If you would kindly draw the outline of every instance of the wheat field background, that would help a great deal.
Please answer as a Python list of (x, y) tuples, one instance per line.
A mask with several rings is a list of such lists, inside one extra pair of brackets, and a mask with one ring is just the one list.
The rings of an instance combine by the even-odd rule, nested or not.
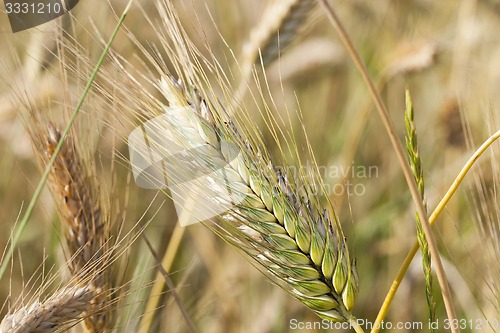
[[(156, 191), (138, 188), (131, 177), (126, 138), (132, 127), (109, 121), (127, 101), (119, 98), (140, 98), (132, 88), (106, 80), (106, 76), (126, 79), (108, 58), (76, 122), (73, 140), (83, 153), (82, 167), (97, 170), (93, 176), (104, 202), (102, 212), (113, 224), (109, 239), (116, 247), (117, 258), (108, 273), (120, 292), (112, 308), (115, 332), (138, 332), (144, 314), (153, 314), (149, 332), (186, 332), (190, 331), (168, 286), (151, 296), (157, 261), (141, 237), (135, 237), (145, 223), (144, 234), (159, 254), (172, 253), (167, 270), (182, 304), (199, 332), (327, 332), (322, 328), (296, 328), (291, 324), (321, 322), (313, 312), (270, 282), (238, 252), (201, 223), (178, 229), (178, 217), (172, 200)], [(365, 84), (320, 5), (307, 14), (307, 21), (277, 59), (256, 72), (271, 97), (264, 97), (284, 119), (290, 116), (288, 129), (295, 140), (304, 166), (313, 165), (306, 149), (310, 145), (327, 192), (336, 209), (352, 255), (356, 258), (360, 290), (353, 312), (357, 317), (373, 322), (398, 269), (416, 239), (415, 208), (395, 154)], [(414, 118), (425, 183), (425, 197), (430, 215), (476, 148), (500, 127), (500, 2), (495, 0), (433, 1), (423, 0), (331, 1), (366, 65), (393, 120), (400, 142), (405, 142), (405, 89), (410, 90), (414, 108)], [(34, 111), (43, 113), (62, 130), (95, 64), (126, 2), (82, 0), (72, 12), (73, 20), (59, 20), (13, 35), (1, 3), (0, 27), (0, 249), (8, 249), (11, 233), (33, 194), (42, 173), (26, 124), (31, 119), (18, 101), (21, 94), (32, 98)], [(459, 319), (471, 320), (461, 332), (499, 332), (500, 328), (476, 323), (499, 320), (500, 300), (499, 145), (494, 143), (477, 161), (433, 227)], [(63, 268), (70, 255), (54, 198), (46, 187), (0, 282), (1, 318), (14, 308), (33, 297), (46, 298), (72, 274)], [(239, 75), (235, 59), (244, 64), (243, 50), (253, 29), (268, 10), (268, 1), (173, 0), (186, 32), (207, 57), (212, 57), (202, 46), (206, 42), (237, 90)], [(152, 1), (135, 1), (113, 45), (110, 57), (122, 57), (129, 71), (143, 67), (144, 55), (126, 34), (125, 26), (143, 46), (161, 45), (155, 22), (165, 19)], [(424, 322), (423, 329), (384, 329), (397, 332), (428, 331), (429, 314), (420, 254), (416, 256), (399, 289), (384, 321), (394, 323)], [(260, 133), (271, 156), (279, 156), (278, 146), (248, 93), (242, 99), (249, 117)], [(67, 53), (62, 60), (55, 39), (58, 23), (67, 28), (67, 46), (82, 56)], [(446, 313), (436, 278), (432, 292), (436, 303), (436, 317), (443, 323)], [(160, 296), (155, 310), (144, 310), (152, 296)], [(80, 76), (62, 70), (61, 61), (71, 65)], [(172, 62), (161, 49), (166, 66), (172, 70)], [(70, 329), (82, 332), (83, 324)], [(53, 276), (53, 281), (45, 288), (41, 287)]]

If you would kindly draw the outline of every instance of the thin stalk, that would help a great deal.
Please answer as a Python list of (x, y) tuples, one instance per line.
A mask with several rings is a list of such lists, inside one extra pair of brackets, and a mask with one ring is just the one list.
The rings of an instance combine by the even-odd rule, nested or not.
[(358, 324), (357, 320), (353, 315), (352, 317), (348, 319), (349, 324), (351, 328), (353, 328), (356, 333), (365, 333), (362, 327)]
[(166, 271), (163, 267), (159, 257), (157, 253), (147, 238), (143, 233), (141, 235), (157, 263), (157, 267), (159, 271), (163, 276), (164, 280), (168, 287), (170, 292), (175, 300), (187, 325), (190, 332), (193, 333), (197, 333), (199, 332), (184, 306), (183, 307), (182, 301), (176, 291), (175, 286), (172, 280)]
[[(407, 163), (403, 148), (401, 143), (398, 139), (393, 125), (387, 110), (369, 74), (363, 61), (354, 46), (342, 24), (328, 0), (318, 0), (322, 5), (330, 21), (337, 31), (348, 52), (366, 84), (373, 99), (377, 110), (387, 132), (396, 154), (406, 180), (418, 214), (421, 218), (422, 226), (428, 242), (431, 255), (435, 259), (436, 273), (440, 286), (448, 318), (452, 321), (457, 319), (448, 283), (441, 259), (440, 260), (439, 251), (428, 220), (427, 215), (423, 206), (421, 197), (417, 187), (410, 168)], [(459, 328), (451, 327), (451, 331), (454, 333), (460, 332)]]
[[(432, 226), (460, 185), (468, 172), (479, 158), (494, 142), (500, 138), (500, 129), (487, 139), (475, 152), (469, 159), (455, 179), (450, 187), (429, 218), (430, 225)], [(417, 240), (407, 255), (398, 272), (388, 292), (380, 309), (377, 317), (374, 323), (374, 327), (381, 323), (385, 317), (391, 304), (397, 290), (411, 263), (419, 248)], [(379, 332), (379, 329), (374, 328), (370, 333), (375, 333)]]
[(0, 267), (0, 278), (1, 280), (12, 257), (15, 248), (32, 214), (36, 204), (46, 183), (54, 163), (79, 112), (97, 74), (109, 51), (110, 47), (116, 36), (120, 27), (123, 23), (132, 3), (135, 0), (129, 0), (122, 14), (119, 19), (117, 24), (96, 65), (71, 116), (67, 125), (62, 134), (61, 138), (54, 151), (51, 158), (48, 163), (38, 185), (22, 219), (14, 232), (9, 248)]
[[(165, 282), (162, 273), (158, 272), (152, 287), (150, 293), (145, 309), (144, 314), (139, 327), (139, 333), (145, 333), (149, 332), (153, 319), (155, 313), (159, 303)], [(167, 273), (170, 272), (172, 265), (177, 253), (186, 229), (177, 224), (173, 232), (161, 262), (162, 266)]]

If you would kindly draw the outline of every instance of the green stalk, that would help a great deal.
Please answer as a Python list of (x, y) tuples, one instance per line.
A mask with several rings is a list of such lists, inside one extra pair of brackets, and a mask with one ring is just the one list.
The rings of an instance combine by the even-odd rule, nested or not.
[[(447, 204), (455, 193), (467, 174), (476, 162), (490, 146), (500, 138), (500, 129), (493, 134), (476, 150), (463, 167), (442, 199), (429, 217), (429, 223), (432, 226), (444, 209)], [(416, 240), (413, 246), (405, 258), (389, 290), (386, 295), (373, 326), (374, 326), (370, 333), (379, 333), (378, 325), (383, 321), (386, 316), (390, 306), (399, 287), (411, 263), (419, 248), (418, 242)]]
[[(405, 115), (406, 135), (405, 139), (408, 157), (410, 166), (412, 169), (416, 183), (422, 199), (422, 204), (427, 212), (427, 206), (424, 197), (425, 190), (422, 163), (418, 147), (418, 142), (414, 119), (414, 110), (409, 90), (407, 88), (405, 97), (406, 105)], [(429, 310), (429, 318), (430, 322), (435, 322), (436, 318), (436, 306), (433, 295), (433, 287), (431, 263), (431, 256), (428, 243), (425, 234), (423, 230), (421, 221), (418, 213), (416, 213), (417, 239), (422, 255), (422, 266), (424, 274), (426, 287), (425, 289), (427, 302)], [(430, 331), (434, 332), (437, 330), (433, 329)]]

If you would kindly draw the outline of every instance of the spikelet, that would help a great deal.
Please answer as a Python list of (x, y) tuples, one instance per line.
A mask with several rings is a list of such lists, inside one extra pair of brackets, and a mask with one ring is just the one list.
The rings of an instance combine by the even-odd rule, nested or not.
[(70, 327), (82, 319), (85, 312), (90, 310), (92, 306), (90, 301), (97, 295), (95, 288), (73, 286), (63, 288), (55, 293), (49, 298), (43, 302), (36, 300), (29, 304), (24, 306), (5, 316), (0, 324), (0, 333), (36, 333), (61, 331)]
[[(420, 155), (416, 129), (414, 119), (414, 109), (409, 90), (407, 88), (406, 93), (406, 107), (405, 116), (406, 134), (405, 139), (409, 163), (411, 168), (420, 194), (422, 198), (424, 208), (428, 208), (424, 196), (425, 193), (424, 178), (422, 162)], [(433, 295), (433, 284), (431, 262), (431, 257), (428, 243), (424, 231), (423, 233), (422, 224), (419, 216), (417, 212), (416, 216), (417, 236), (418, 243), (422, 253), (422, 266), (424, 273), (426, 288), (426, 296), (429, 309), (429, 322), (436, 322), (436, 306)]]
[(248, 41), (244, 44), (242, 58), (244, 63), (244, 67), (248, 67), (259, 61), (259, 50), (262, 57), (263, 65), (268, 65), (279, 57), (280, 53), (291, 44), (316, 4), (316, 0), (279, 0), (271, 4), (266, 10), (258, 25), (252, 30)]
[[(68, 135), (56, 159), (50, 174), (49, 184), (54, 197), (58, 205), (58, 211), (62, 221), (66, 226), (66, 239), (70, 252), (73, 257), (69, 264), (73, 276), (93, 266), (92, 278), (87, 287), (97, 290), (106, 290), (108, 282), (105, 257), (109, 254), (107, 241), (108, 237), (107, 226), (101, 214), (101, 210), (96, 187), (82, 165), (82, 159), (73, 140), (72, 136)], [(93, 300), (93, 313), (85, 321), (87, 328), (92, 332), (101, 332), (113, 324), (109, 314), (101, 310), (105, 308), (109, 295), (104, 292), (99, 292), (97, 298)], [(48, 134), (44, 143), (38, 143), (37, 148), (46, 155), (41, 155), (44, 165), (50, 159), (61, 137), (61, 132), (49, 123), (48, 128)]]
[[(197, 90), (185, 88), (184, 84), (166, 75), (159, 84), (171, 107), (164, 107), (164, 123), (155, 123), (154, 132), (148, 139), (152, 145), (162, 146), (168, 137), (170, 143), (184, 148), (184, 158), (191, 163), (182, 168), (173, 168), (176, 172), (167, 175), (172, 183), (185, 177), (187, 168), (210, 169), (209, 181), (204, 184), (191, 181), (185, 188), (177, 187), (177, 193), (173, 193), (173, 198), (189, 192), (202, 192), (204, 200), (191, 207), (193, 214), (212, 209), (215, 216), (221, 207), (228, 210), (218, 214), (217, 222), (208, 224), (215, 232), (237, 248), (244, 251), (259, 264), (271, 279), (323, 318), (334, 321), (347, 321), (353, 318), (351, 311), (358, 293), (358, 281), (355, 262), (349, 255), (345, 238), (336, 217), (332, 220), (327, 212), (318, 207), (316, 198), (311, 198), (312, 189), (306, 183), (302, 184), (300, 194), (295, 190), (299, 185), (296, 180), (290, 180), (287, 174), (275, 168), (265, 149), (248, 140), (230, 119), (222, 120), (221, 115), (213, 111)], [(204, 149), (192, 149), (192, 142), (200, 145)], [(163, 156), (167, 162), (168, 151)], [(190, 175), (189, 179), (197, 178)]]

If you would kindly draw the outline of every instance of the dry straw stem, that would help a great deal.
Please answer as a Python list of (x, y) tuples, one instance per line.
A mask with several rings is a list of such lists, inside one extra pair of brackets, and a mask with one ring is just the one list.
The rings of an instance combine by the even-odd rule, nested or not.
[[(439, 250), (436, 243), (419, 193), (411, 171), (406, 161), (405, 155), (401, 144), (397, 137), (395, 130), (387, 110), (370, 77), (363, 61), (356, 50), (342, 24), (336, 15), (334, 9), (327, 0), (319, 0), (323, 6), (328, 17), (332, 24), (338, 32), (341, 39), (345, 45), (355, 64), (368, 87), (380, 116), (394, 148), (400, 164), (418, 213), (421, 218), (423, 228), (429, 244), (431, 254), (435, 260), (436, 266), (436, 271), (448, 317), (452, 321), (457, 319), (456, 313), (453, 304), (451, 294), (444, 269), (439, 254)], [(374, 325), (374, 333), (380, 329), (380, 325)], [(452, 327), (451, 332), (459, 332), (458, 328)]]
[[(427, 206), (424, 197), (425, 188), (422, 163), (418, 147), (418, 143), (417, 134), (414, 121), (414, 110), (409, 90), (406, 88), (406, 108), (405, 115), (406, 135), (405, 139), (409, 162), (413, 172), (417, 186), (421, 196), (424, 207), (427, 211)], [(418, 214), (416, 214), (417, 238), (422, 255), (422, 267), (424, 272), (426, 287), (426, 296), (429, 309), (429, 322), (436, 322), (436, 307), (433, 295), (432, 280), (431, 257), (425, 234), (422, 229), (422, 225)]]
[(75, 286), (64, 288), (56, 292), (49, 298), (43, 302), (36, 300), (30, 304), (18, 309), (12, 313), (5, 316), (0, 325), (0, 333), (29, 333), (58, 332), (68, 328), (74, 325), (83, 319), (84, 313), (89, 311), (92, 308), (91, 301), (96, 295), (97, 291), (93, 288)]
[[(138, 333), (147, 333), (151, 326), (161, 298), (161, 295), (165, 282), (162, 272), (158, 272), (151, 288), (143, 316), (141, 320)], [(186, 229), (181, 227), (177, 224), (170, 238), (167, 248), (161, 261), (161, 266), (168, 274), (171, 270), (172, 265), (180, 247), (181, 242)]]
[[(500, 138), (500, 130), (489, 137), (474, 153), (469, 159), (457, 176), (448, 190), (432, 213), (429, 218), (429, 224), (432, 226), (435, 222), (447, 204), (458, 188), (469, 171), (480, 157), (494, 142)], [(419, 248), (419, 244), (416, 240), (413, 246), (407, 255), (398, 272), (385, 298), (375, 322), (381, 322), (385, 317), (397, 290)]]
[(188, 328), (191, 333), (197, 333), (198, 331), (194, 323), (190, 317), (175, 289), (175, 286), (167, 271), (163, 267), (160, 258), (151, 244), (145, 235), (142, 235), (150, 251), (157, 262), (157, 267), (169, 289), (170, 292), (178, 305), (182, 315), (187, 324)]
[[(406, 43), (395, 52), (398, 56), (393, 56), (389, 65), (383, 69), (376, 80), (375, 86), (379, 92), (384, 91), (388, 83), (396, 76), (422, 71), (429, 68), (435, 64), (435, 60), (438, 49), (437, 45), (432, 42), (413, 41)], [(350, 114), (351, 121), (342, 126), (350, 129), (346, 135), (344, 147), (338, 158), (347, 167), (354, 158), (360, 144), (361, 138), (372, 111), (373, 106), (370, 98), (364, 100), (362, 105), (354, 108)], [(345, 196), (337, 196), (334, 200), (339, 208), (341, 206)], [(346, 178), (341, 181), (345, 182), (349, 181), (350, 174)]]

